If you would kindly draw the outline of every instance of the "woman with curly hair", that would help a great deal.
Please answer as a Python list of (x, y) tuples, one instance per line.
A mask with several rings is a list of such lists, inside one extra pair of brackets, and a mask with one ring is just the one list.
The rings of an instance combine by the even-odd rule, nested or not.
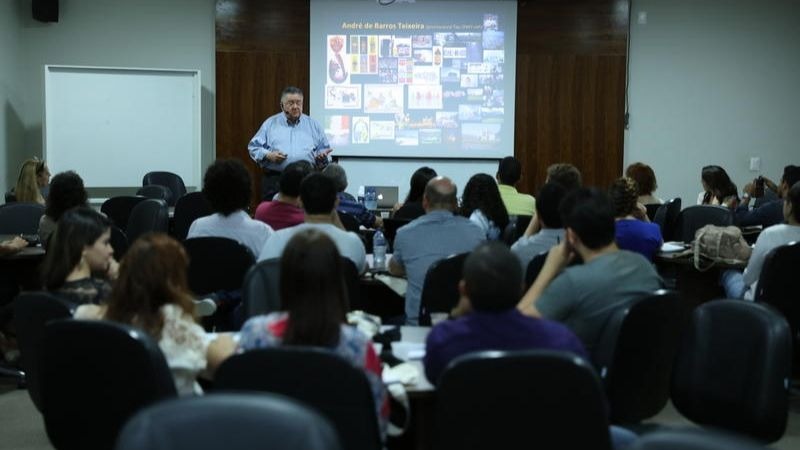
[(625, 171), (625, 176), (632, 179), (636, 182), (638, 199), (638, 203), (643, 205), (658, 204), (663, 204), (663, 201), (653, 195), (657, 188), (657, 183), (654, 171), (650, 166), (641, 162), (635, 162), (627, 167)]
[(727, 205), (738, 204), (739, 199), (737, 186), (731, 180), (728, 174), (722, 167), (715, 165), (709, 165), (702, 168), (701, 177), (701, 181), (704, 191), (698, 195), (698, 204), (707, 205)]
[(609, 191), (609, 195), (615, 210), (615, 235), (617, 246), (621, 249), (640, 253), (651, 261), (662, 245), (663, 240), (659, 226), (648, 222), (646, 214), (642, 211), (644, 207), (637, 202), (638, 192), (635, 181), (631, 178), (623, 177), (614, 181)]
[(195, 320), (193, 298), (187, 283), (188, 256), (180, 243), (163, 233), (149, 233), (137, 239), (127, 251), (119, 267), (119, 276), (105, 305), (81, 305), (73, 315), (79, 319), (105, 319), (137, 327), (157, 341), (172, 372), (178, 393), (182, 395), (199, 394), (202, 390), (196, 381), (197, 375), (208, 367), (208, 360), (214, 361), (218, 340), (231, 340), (227, 334), (210, 341)]
[(497, 240), (501, 238), (503, 231), (509, 223), (509, 217), (494, 178), (487, 174), (477, 174), (472, 176), (465, 187), (462, 197), (462, 204), (460, 210), (460, 215), (467, 217), (473, 222), (480, 226), (488, 240)]
[(88, 206), (87, 202), (88, 196), (82, 179), (75, 171), (67, 171), (55, 175), (50, 184), (50, 191), (46, 203), (45, 214), (41, 217), (38, 230), (38, 234), (43, 246), (46, 248), (51, 235), (55, 230), (58, 221), (65, 212), (72, 208), (80, 206)]

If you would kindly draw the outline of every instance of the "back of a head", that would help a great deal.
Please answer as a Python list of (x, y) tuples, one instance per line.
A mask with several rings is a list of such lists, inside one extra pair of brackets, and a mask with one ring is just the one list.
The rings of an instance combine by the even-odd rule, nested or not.
[(348, 184), (346, 173), (343, 167), (336, 163), (332, 163), (325, 167), (325, 168), (322, 172), (322, 174), (331, 179), (334, 183), (335, 188), (337, 192), (343, 192), (347, 188)]
[(614, 209), (606, 194), (595, 188), (581, 188), (568, 194), (561, 203), (560, 210), (564, 227), (571, 229), (576, 233), (586, 247), (593, 250), (602, 248), (614, 242), (615, 232)]
[(426, 186), (424, 196), (424, 198), (427, 202), (427, 206), (428, 210), (447, 210), (453, 212), (457, 206), (457, 186), (448, 177), (438, 176), (431, 179)]
[(464, 216), (468, 217), (477, 209), (497, 226), (501, 229), (505, 228), (509, 221), (507, 211), (500, 195), (498, 186), (494, 178), (487, 174), (483, 174), (479, 173), (472, 176), (465, 187), (462, 196), (462, 203), (461, 212)]
[(546, 228), (564, 228), (559, 210), (560, 204), (567, 192), (565, 188), (559, 183), (550, 182), (545, 184), (540, 190), (536, 199), (536, 213)]
[(580, 171), (574, 165), (565, 163), (557, 163), (548, 167), (547, 172), (547, 181), (561, 184), (569, 192), (577, 189), (582, 186), (582, 179)]
[(237, 211), (246, 209), (249, 205), (252, 191), (250, 173), (239, 159), (218, 159), (207, 169), (203, 181), (203, 193), (214, 211), (226, 216)]
[(410, 180), (410, 189), (405, 202), (421, 202), (428, 182), (433, 178), (437, 176), (435, 170), (427, 166), (423, 166), (414, 172)]
[(789, 189), (786, 198), (785, 202), (790, 203), (792, 208), (791, 215), (793, 219), (796, 223), (800, 224), (800, 181), (793, 184)]
[(17, 182), (15, 186), (15, 195), (18, 202), (38, 202), (42, 199), (37, 180), (37, 168), (44, 163), (36, 159), (28, 159), (22, 165)]
[(312, 172), (313, 168), (311, 164), (307, 161), (303, 160), (294, 162), (286, 166), (286, 167), (281, 174), (279, 182), (279, 189), (281, 194), (290, 197), (298, 197), (300, 194), (300, 187), (303, 179)]
[(719, 197), (718, 193), (721, 192), (725, 193), (729, 191), (733, 183), (726, 171), (722, 167), (715, 165), (710, 165), (702, 167), (701, 176), (702, 180), (705, 181), (711, 192)]
[(638, 196), (642, 196), (651, 195), (657, 188), (657, 184), (655, 174), (652, 168), (648, 165), (641, 162), (637, 162), (628, 166), (625, 172), (625, 176), (632, 179), (636, 182)]
[(333, 180), (320, 173), (312, 173), (305, 177), (301, 184), (300, 192), (300, 196), (303, 208), (306, 213), (310, 215), (328, 214), (332, 212), (335, 206), (337, 194)]
[(106, 318), (119, 322), (133, 325), (143, 329), (155, 338), (159, 338), (163, 322), (160, 309), (164, 304), (177, 304), (186, 314), (193, 315), (193, 306), (187, 280), (188, 256), (182, 245), (173, 238), (163, 233), (147, 233), (136, 240), (127, 251), (120, 264), (118, 277), (114, 284), (108, 304)]
[(68, 209), (79, 206), (87, 206), (88, 195), (85, 189), (82, 178), (75, 171), (67, 171), (56, 174), (51, 180), (49, 194), (46, 203), (46, 207), (45, 214), (55, 221), (58, 221), (62, 214)]
[(501, 160), (498, 167), (497, 178), (501, 184), (513, 186), (518, 182), (521, 176), (521, 164), (515, 157), (509, 156)]
[(782, 177), (782, 181), (786, 183), (787, 187), (790, 188), (800, 181), (800, 166), (793, 165), (789, 165), (784, 168), (784, 171)]
[(486, 311), (490, 312), (507, 310), (515, 307), (521, 298), (522, 290), (522, 271), (518, 259), (506, 246), (498, 242), (488, 242), (480, 245), (465, 260), (463, 271), (463, 277), (468, 297), (473, 308), (478, 311)]
[(637, 206), (638, 193), (636, 183), (632, 178), (622, 177), (615, 180), (609, 189), (609, 196), (614, 208), (614, 215), (618, 218), (625, 217), (633, 213)]
[(41, 271), (45, 287), (49, 290), (57, 290), (63, 285), (67, 276), (78, 264), (81, 260), (85, 247), (93, 245), (106, 231), (110, 230), (111, 222), (106, 216), (88, 207), (82, 206), (68, 210), (62, 214), (55, 231), (51, 237)]
[(307, 229), (295, 234), (286, 245), (281, 258), (280, 287), (282, 310), (289, 312), (290, 320), (283, 338), (286, 345), (308, 345), (330, 347), (338, 343), (340, 326), (344, 321), (348, 305), (347, 294), (344, 282), (342, 258), (334, 242), (323, 232), (313, 229)]

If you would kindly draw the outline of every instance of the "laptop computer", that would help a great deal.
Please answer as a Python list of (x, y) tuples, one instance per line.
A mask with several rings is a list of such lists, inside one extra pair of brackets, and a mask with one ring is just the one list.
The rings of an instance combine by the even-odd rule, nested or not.
[(378, 210), (391, 210), (398, 201), (399, 189), (397, 186), (369, 186), (368, 189), (374, 189), (377, 195), (377, 206)]

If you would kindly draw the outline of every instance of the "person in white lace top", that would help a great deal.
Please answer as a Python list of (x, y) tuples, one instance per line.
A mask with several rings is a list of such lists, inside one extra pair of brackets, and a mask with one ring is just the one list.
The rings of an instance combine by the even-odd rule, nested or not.
[(207, 339), (204, 330), (194, 321), (192, 297), (187, 281), (188, 258), (184, 249), (177, 241), (163, 233), (152, 233), (137, 239), (127, 252), (120, 264), (119, 275), (106, 305), (83, 305), (76, 310), (74, 318), (111, 320), (140, 328), (157, 341), (175, 380), (176, 388), (180, 395), (202, 394), (202, 390), (196, 381), (198, 374), (206, 369), (209, 349), (213, 353), (215, 344)]

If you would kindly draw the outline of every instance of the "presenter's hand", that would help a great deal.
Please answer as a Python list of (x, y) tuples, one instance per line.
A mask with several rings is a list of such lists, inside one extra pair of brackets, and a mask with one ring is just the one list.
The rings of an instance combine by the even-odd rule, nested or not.
[(327, 159), (327, 156), (334, 150), (330, 148), (321, 151), (315, 155), (315, 160), (319, 161)]
[(274, 150), (276, 151), (271, 151), (266, 154), (266, 158), (269, 162), (276, 163), (280, 163), (286, 160), (287, 156), (286, 154), (278, 150)]

